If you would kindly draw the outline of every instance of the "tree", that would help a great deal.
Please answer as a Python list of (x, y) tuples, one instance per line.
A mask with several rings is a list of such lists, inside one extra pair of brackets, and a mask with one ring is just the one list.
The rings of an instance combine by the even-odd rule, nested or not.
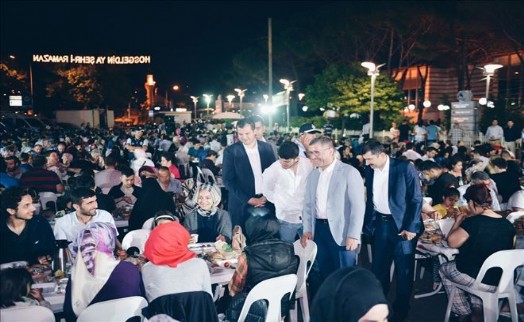
[[(332, 108), (336, 110), (340, 116), (346, 116), (355, 113), (366, 115), (370, 110), (370, 104), (371, 82), (363, 67), (357, 65), (347, 66), (343, 66), (331, 65), (316, 78), (314, 83), (306, 88), (306, 97), (309, 108), (316, 110), (323, 108)], [(375, 82), (374, 107), (376, 129), (382, 127), (385, 121), (389, 122), (397, 116), (403, 107), (403, 93), (395, 82), (386, 75), (379, 75)]]
[(103, 100), (103, 97), (101, 93), (101, 86), (98, 80), (99, 73), (94, 66), (88, 65), (81, 65), (66, 69), (62, 66), (58, 67), (55, 72), (59, 79), (47, 87), (47, 96), (52, 97), (56, 95), (60, 95), (64, 101), (68, 102), (72, 107), (91, 108), (99, 107)]

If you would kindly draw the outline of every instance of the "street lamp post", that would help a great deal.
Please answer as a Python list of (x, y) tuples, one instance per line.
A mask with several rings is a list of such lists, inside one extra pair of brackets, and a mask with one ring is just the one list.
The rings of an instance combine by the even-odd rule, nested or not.
[(297, 81), (296, 80), (292, 81), (290, 81), (286, 79), (280, 79), (280, 84), (281, 82), (284, 86), (285, 91), (286, 89), (286, 122), (287, 130), (289, 133), (290, 129), (290, 92), (294, 90), (292, 84)]
[(197, 108), (198, 98), (200, 97), (190, 96), (194, 104), (194, 116), (196, 120), (197, 118)]
[(248, 89), (243, 89), (235, 88), (234, 90), (237, 92), (240, 100), (240, 108), (239, 106), (240, 111), (238, 112), (241, 112), (243, 107), (243, 98), (245, 95), (245, 91)]
[(226, 97), (229, 103), (229, 108), (231, 111), (232, 107), (232, 102), (235, 97), (235, 95), (229, 94), (231, 95), (227, 95)]
[(483, 76), (486, 76), (486, 85), (485, 94), (486, 104), (488, 103), (489, 99), (489, 92), (490, 80), (492, 76), (494, 76), (496, 70), (502, 68), (503, 66), (499, 64), (488, 64), (483, 67), (479, 68), (483, 70)]
[(371, 78), (371, 88), (370, 109), (370, 129), (369, 138), (373, 138), (373, 129), (374, 109), (374, 98), (375, 80), (376, 78), (379, 74), (379, 68), (384, 65), (385, 64), (383, 64), (376, 66), (374, 63), (370, 62), (362, 62), (361, 65), (362, 66), (368, 69), (368, 73), (367, 73)]
[(209, 94), (203, 94), (204, 97), (207, 105), (207, 114), (209, 114), (209, 105), (211, 101), (211, 99), (213, 95)]

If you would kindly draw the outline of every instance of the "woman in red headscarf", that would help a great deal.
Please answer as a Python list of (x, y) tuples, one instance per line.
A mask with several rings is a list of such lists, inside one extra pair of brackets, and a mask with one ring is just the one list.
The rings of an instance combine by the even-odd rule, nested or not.
[(150, 261), (143, 266), (142, 273), (147, 299), (151, 302), (161, 296), (172, 294), (187, 292), (204, 291), (208, 293), (212, 296), (209, 270), (204, 260), (199, 258), (187, 247), (190, 237), (189, 232), (179, 223), (174, 221), (160, 225), (153, 229), (145, 245), (144, 255)]

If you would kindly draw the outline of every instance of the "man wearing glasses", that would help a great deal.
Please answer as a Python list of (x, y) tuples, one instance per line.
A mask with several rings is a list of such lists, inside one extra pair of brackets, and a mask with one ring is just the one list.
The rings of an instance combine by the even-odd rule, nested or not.
[[(336, 159), (333, 141), (328, 137), (323, 136), (312, 140), (309, 146), (309, 157), (315, 168), (308, 176), (302, 214), (303, 218), (303, 228), (304, 232), (301, 238), (301, 243), (304, 248), (311, 239), (317, 244), (318, 282), (321, 283), (329, 274), (342, 267), (350, 267), (355, 265), (358, 247), (360, 240), (365, 211), (365, 194), (363, 180), (357, 169)], [(316, 287), (312, 285), (312, 294)]]
[(275, 162), (263, 172), (263, 195), (271, 202), (275, 205), (276, 212), (276, 216), (280, 223), (280, 236), (283, 241), (295, 242), (297, 233), (301, 238), (302, 232), (302, 211), (307, 177), (313, 168), (310, 161), (307, 158), (299, 156), (299, 150), (298, 145), (290, 141), (285, 141), (280, 146), (278, 150), (279, 160)]

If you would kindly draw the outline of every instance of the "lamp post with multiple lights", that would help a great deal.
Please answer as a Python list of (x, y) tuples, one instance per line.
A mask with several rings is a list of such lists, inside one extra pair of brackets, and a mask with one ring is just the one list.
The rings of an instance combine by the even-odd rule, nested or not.
[(207, 107), (206, 109), (208, 115), (209, 113), (209, 105), (211, 101), (211, 98), (214, 96), (211, 94), (203, 94), (203, 95), (205, 99), (206, 105), (207, 103)]
[(231, 95), (227, 95), (226, 97), (229, 103), (229, 109), (232, 110), (232, 102), (235, 97), (235, 95), (229, 94)]
[(296, 80), (292, 81), (290, 81), (286, 79), (280, 79), (280, 83), (282, 83), (286, 92), (286, 125), (288, 133), (290, 130), (290, 92), (293, 91), (293, 86), (292, 84), (297, 81)]
[(240, 100), (240, 103), (239, 112), (241, 112), (243, 108), (243, 98), (245, 95), (245, 91), (248, 89), (244, 89), (237, 88), (233, 89), (237, 92)]
[(370, 109), (370, 133), (369, 138), (373, 138), (373, 129), (374, 109), (374, 100), (375, 84), (375, 80), (376, 78), (379, 74), (379, 68), (385, 64), (378, 65), (377, 67), (374, 63), (370, 62), (362, 62), (361, 65), (362, 66), (368, 69), (368, 73), (367, 73), (371, 78), (371, 88)]
[(192, 100), (194, 104), (194, 116), (196, 120), (197, 118), (197, 108), (198, 98), (200, 97), (191, 96), (190, 97)]

